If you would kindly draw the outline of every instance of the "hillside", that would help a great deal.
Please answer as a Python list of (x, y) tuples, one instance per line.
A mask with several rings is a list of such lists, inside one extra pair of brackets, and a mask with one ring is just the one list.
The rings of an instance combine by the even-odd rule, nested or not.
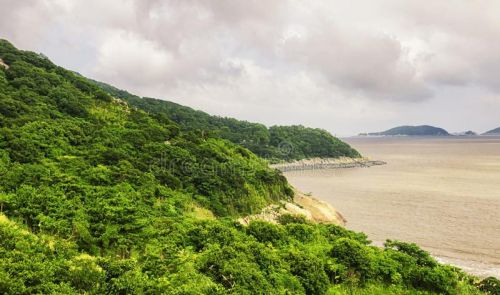
[(482, 135), (500, 135), (500, 127), (495, 129), (494, 129), (487, 132)]
[(360, 157), (359, 153), (344, 142), (333, 136), (325, 130), (309, 128), (302, 126), (273, 126), (269, 128), (261, 124), (210, 115), (204, 112), (195, 110), (172, 102), (151, 98), (142, 98), (101, 82), (95, 82), (101, 88), (116, 97), (123, 99), (131, 105), (153, 114), (163, 115), (175, 122), (185, 131), (202, 131), (208, 136), (220, 137), (247, 148), (257, 155), (273, 162), (298, 160), (317, 157), (326, 158), (350, 157), (355, 158)]
[(396, 127), (382, 132), (378, 132), (365, 134), (362, 135), (377, 136), (446, 136), (451, 135), (447, 131), (441, 128), (425, 125), (420, 126), (404, 126)]
[(149, 114), (114, 97), (82, 77), (55, 65), (42, 55), (18, 50), (6, 41), (0, 40), (0, 57), (10, 68), (0, 67), (0, 294), (328, 294), (462, 294), (484, 294), (479, 289), (493, 288), (497, 281), (491, 278), (482, 282), (454, 267), (442, 265), (414, 244), (390, 241), (382, 248), (372, 246), (364, 234), (353, 232), (332, 224), (313, 224), (301, 217), (285, 215), (275, 224), (252, 220), (246, 227), (236, 221), (236, 217), (259, 212), (264, 206), (293, 198), (293, 192), (283, 176), (247, 149), (221, 138), (187, 131), (162, 114)]

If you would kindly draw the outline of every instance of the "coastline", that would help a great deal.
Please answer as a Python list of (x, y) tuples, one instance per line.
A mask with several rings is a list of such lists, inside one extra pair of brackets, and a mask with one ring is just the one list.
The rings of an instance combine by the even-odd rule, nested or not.
[(348, 229), (364, 232), (376, 244), (382, 245), (386, 238), (394, 239), (416, 243), (439, 261), (458, 267), (469, 273), (482, 278), (500, 275), (500, 259), (498, 249), (498, 220), (497, 216), (500, 194), (499, 185), (497, 180), (500, 174), (499, 153), (500, 136), (450, 136), (446, 137), (412, 137), (348, 138), (347, 143), (374, 159), (382, 159), (391, 164), (377, 169), (356, 169), (356, 171), (321, 171), (289, 172), (284, 174), (292, 185), (306, 192), (312, 191), (316, 197), (334, 204), (349, 219)]
[[(277, 223), (280, 216), (287, 214), (299, 216), (303, 216), (307, 220), (316, 223), (327, 223), (345, 226), (347, 221), (343, 215), (329, 203), (304, 193), (294, 188), (295, 194), (293, 201), (270, 205), (262, 209), (259, 213), (243, 217), (237, 220), (243, 225), (247, 225), (254, 220), (260, 220), (273, 223)], [(323, 169), (340, 169), (362, 167), (368, 167), (387, 164), (386, 162), (371, 160), (367, 158), (355, 158), (341, 157), (339, 158), (316, 158), (306, 159), (290, 162), (284, 162), (276, 164), (271, 164), (270, 167), (281, 171), (281, 172)]]
[(361, 168), (388, 164), (386, 162), (382, 161), (371, 160), (367, 158), (355, 158), (341, 157), (339, 158), (314, 158), (295, 161), (291, 162), (287, 162), (275, 164), (271, 164), (270, 167), (277, 169), (283, 172), (293, 171), (308, 170), (331, 169), (339, 169), (350, 168), (363, 167)]

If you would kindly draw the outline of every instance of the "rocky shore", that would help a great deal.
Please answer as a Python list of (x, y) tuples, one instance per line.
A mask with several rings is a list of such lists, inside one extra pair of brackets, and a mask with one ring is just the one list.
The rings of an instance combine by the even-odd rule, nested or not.
[(334, 207), (327, 203), (314, 198), (303, 193), (295, 189), (295, 194), (293, 202), (283, 202), (271, 205), (263, 209), (260, 213), (244, 217), (239, 219), (239, 222), (247, 226), (252, 220), (260, 220), (273, 223), (277, 223), (279, 217), (286, 214), (301, 216), (305, 217), (306, 220), (317, 223), (324, 223), (340, 225), (345, 225), (347, 221)]
[(307, 159), (291, 162), (286, 162), (275, 164), (270, 165), (271, 167), (279, 170), (283, 172), (294, 171), (307, 170), (330, 169), (352, 168), (359, 167), (368, 167), (380, 165), (385, 165), (387, 162), (371, 160), (367, 158), (352, 158), (342, 157), (340, 158), (317, 158)]
[[(260, 220), (273, 223), (277, 223), (280, 216), (287, 214), (304, 216), (306, 220), (317, 223), (325, 223), (341, 225), (345, 225), (347, 221), (332, 205), (305, 194), (295, 189), (295, 194), (293, 202), (282, 202), (268, 206), (259, 213), (247, 216), (239, 219), (240, 223), (247, 225), (254, 220)], [(351, 158), (343, 157), (341, 158), (314, 158), (291, 162), (286, 162), (269, 165), (283, 172), (292, 171), (326, 169), (355, 168), (356, 167), (368, 167), (387, 164), (382, 161), (374, 161), (367, 158)]]

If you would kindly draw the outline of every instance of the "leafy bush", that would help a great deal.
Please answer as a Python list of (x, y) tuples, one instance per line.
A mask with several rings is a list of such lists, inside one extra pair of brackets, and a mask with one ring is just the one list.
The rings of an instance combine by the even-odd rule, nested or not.
[[(363, 283), (375, 277), (373, 262), (374, 258), (372, 249), (358, 242), (358, 241), (347, 238), (338, 238), (333, 244), (330, 256), (338, 263), (346, 267), (343, 274), (341, 274), (341, 280), (347, 280), (358, 279)], [(355, 278), (351, 278), (350, 276), (355, 276)]]
[(250, 223), (247, 229), (247, 233), (255, 237), (259, 242), (263, 243), (267, 243), (278, 244), (285, 240), (286, 232), (280, 227), (274, 225), (267, 222), (259, 221), (254, 221)]
[(480, 290), (483, 291), (488, 294), (500, 294), (500, 280), (494, 277), (488, 277), (484, 279), (478, 285)]
[(323, 294), (327, 291), (329, 283), (328, 277), (325, 271), (324, 261), (310, 253), (303, 251), (296, 251), (292, 250), (285, 254), (285, 258), (290, 265), (290, 272), (298, 278), (304, 288), (306, 294)]

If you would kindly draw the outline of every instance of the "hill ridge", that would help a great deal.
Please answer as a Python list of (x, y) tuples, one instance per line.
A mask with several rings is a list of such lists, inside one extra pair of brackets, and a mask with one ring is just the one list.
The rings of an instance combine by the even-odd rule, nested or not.
[(322, 129), (305, 127), (301, 125), (281, 126), (274, 125), (269, 128), (262, 124), (226, 117), (215, 116), (174, 102), (146, 97), (142, 98), (102, 82), (94, 81), (100, 88), (115, 96), (125, 100), (131, 105), (153, 114), (166, 116), (181, 126), (182, 130), (189, 131), (198, 130), (210, 135), (223, 138), (249, 149), (257, 155), (274, 163), (281, 161), (292, 161), (315, 157), (330, 158), (339, 158), (343, 157), (360, 158), (360, 154), (348, 144), (333, 136), (327, 131)]

